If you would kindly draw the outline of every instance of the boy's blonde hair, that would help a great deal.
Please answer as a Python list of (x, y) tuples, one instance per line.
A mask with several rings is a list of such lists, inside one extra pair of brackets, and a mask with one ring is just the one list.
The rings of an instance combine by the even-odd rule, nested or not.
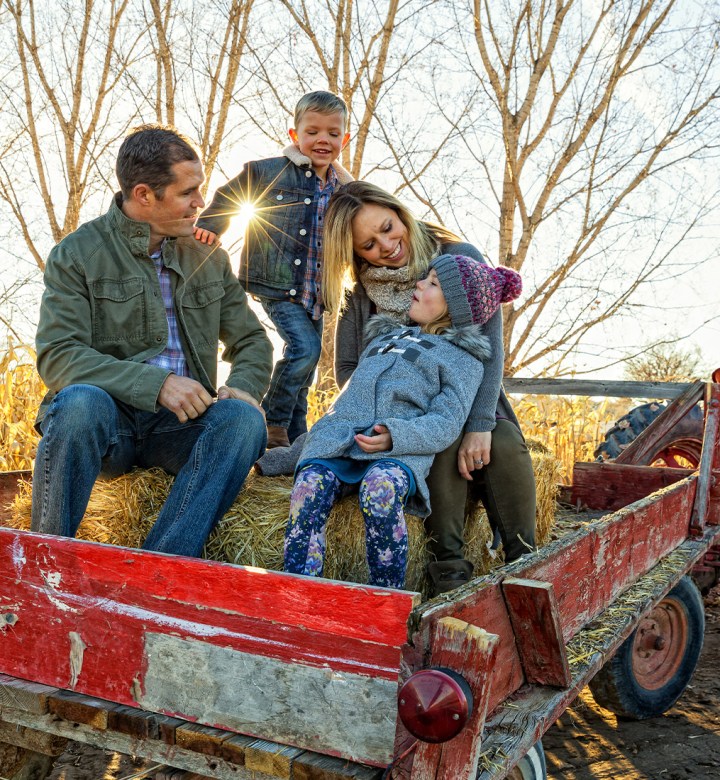
[(294, 113), (294, 127), (297, 129), (304, 114), (309, 111), (315, 111), (322, 114), (326, 114), (341, 113), (343, 117), (343, 126), (346, 127), (348, 123), (348, 109), (344, 100), (338, 96), (328, 91), (316, 91), (306, 94), (301, 97), (296, 105)]
[(323, 235), (323, 301), (325, 309), (330, 313), (339, 311), (345, 304), (346, 293), (358, 279), (362, 259), (355, 255), (353, 245), (352, 222), (363, 207), (369, 204), (391, 209), (395, 213), (407, 230), (408, 267), (411, 278), (418, 279), (424, 274), (431, 260), (437, 252), (439, 243), (446, 241), (460, 241), (457, 236), (442, 226), (418, 221), (412, 213), (393, 195), (372, 183), (361, 181), (353, 181), (337, 189), (330, 199), (324, 220)]

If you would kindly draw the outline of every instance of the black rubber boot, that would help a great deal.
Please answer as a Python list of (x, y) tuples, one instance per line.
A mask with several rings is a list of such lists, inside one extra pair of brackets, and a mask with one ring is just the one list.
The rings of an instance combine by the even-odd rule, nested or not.
[(432, 595), (434, 596), (451, 591), (470, 581), (472, 577), (473, 570), (473, 566), (471, 562), (465, 559), (458, 559), (446, 561), (436, 561), (429, 564), (428, 569), (432, 582)]

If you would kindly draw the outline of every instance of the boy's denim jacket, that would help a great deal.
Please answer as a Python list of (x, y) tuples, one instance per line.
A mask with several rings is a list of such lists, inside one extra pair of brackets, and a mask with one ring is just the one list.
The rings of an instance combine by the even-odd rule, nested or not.
[[(285, 300), (300, 303), (314, 215), (316, 176), (311, 166), (311, 161), (293, 145), (283, 150), (283, 156), (247, 162), (240, 174), (216, 190), (211, 203), (203, 212), (197, 222), (198, 227), (220, 235), (227, 230), (230, 220), (246, 202), (254, 204), (255, 212), (248, 225), (242, 249), (239, 278), (246, 290), (256, 296), (273, 300)], [(336, 160), (333, 164), (340, 185), (353, 180), (350, 175)]]

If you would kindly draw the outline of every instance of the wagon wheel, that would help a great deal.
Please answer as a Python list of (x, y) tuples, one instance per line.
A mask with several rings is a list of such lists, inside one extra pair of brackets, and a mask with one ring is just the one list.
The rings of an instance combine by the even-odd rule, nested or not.
[(621, 717), (636, 719), (655, 717), (663, 713), (676, 702), (691, 679), (701, 651), (704, 637), (704, 609), (699, 591), (690, 578), (685, 576), (640, 622), (633, 634), (622, 644), (614, 656), (589, 683), (595, 702)]
[(546, 761), (541, 741), (538, 741), (518, 763), (510, 772), (506, 777), (507, 780), (547, 780)]
[[(699, 466), (703, 435), (703, 412), (700, 406), (695, 406), (658, 442), (653, 450), (636, 464), (695, 469)], [(665, 408), (662, 404), (650, 403), (636, 407), (619, 419), (605, 435), (605, 440), (596, 448), (594, 455), (597, 461), (606, 461), (615, 459)]]
[(15, 746), (4, 742), (0, 742), (0, 777), (10, 780), (44, 780), (51, 771), (54, 761), (53, 757)]

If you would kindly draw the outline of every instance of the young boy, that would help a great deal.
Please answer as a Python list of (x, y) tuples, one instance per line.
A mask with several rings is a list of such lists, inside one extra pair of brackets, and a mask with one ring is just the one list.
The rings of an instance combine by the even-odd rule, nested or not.
[(262, 402), (266, 415), (269, 447), (286, 446), (306, 430), (307, 395), (321, 352), (323, 306), (321, 284), (323, 217), (330, 197), (336, 188), (353, 178), (336, 161), (347, 142), (347, 107), (342, 99), (329, 92), (317, 91), (302, 96), (295, 109), (294, 126), (288, 131), (293, 144), (283, 150), (282, 156), (248, 162), (238, 176), (219, 188), (196, 224), (195, 237), (203, 243), (211, 243), (227, 229), (230, 218), (249, 202), (254, 208), (241, 252), (240, 281), (259, 301), (285, 343), (281, 360), (275, 365), (269, 389)]

